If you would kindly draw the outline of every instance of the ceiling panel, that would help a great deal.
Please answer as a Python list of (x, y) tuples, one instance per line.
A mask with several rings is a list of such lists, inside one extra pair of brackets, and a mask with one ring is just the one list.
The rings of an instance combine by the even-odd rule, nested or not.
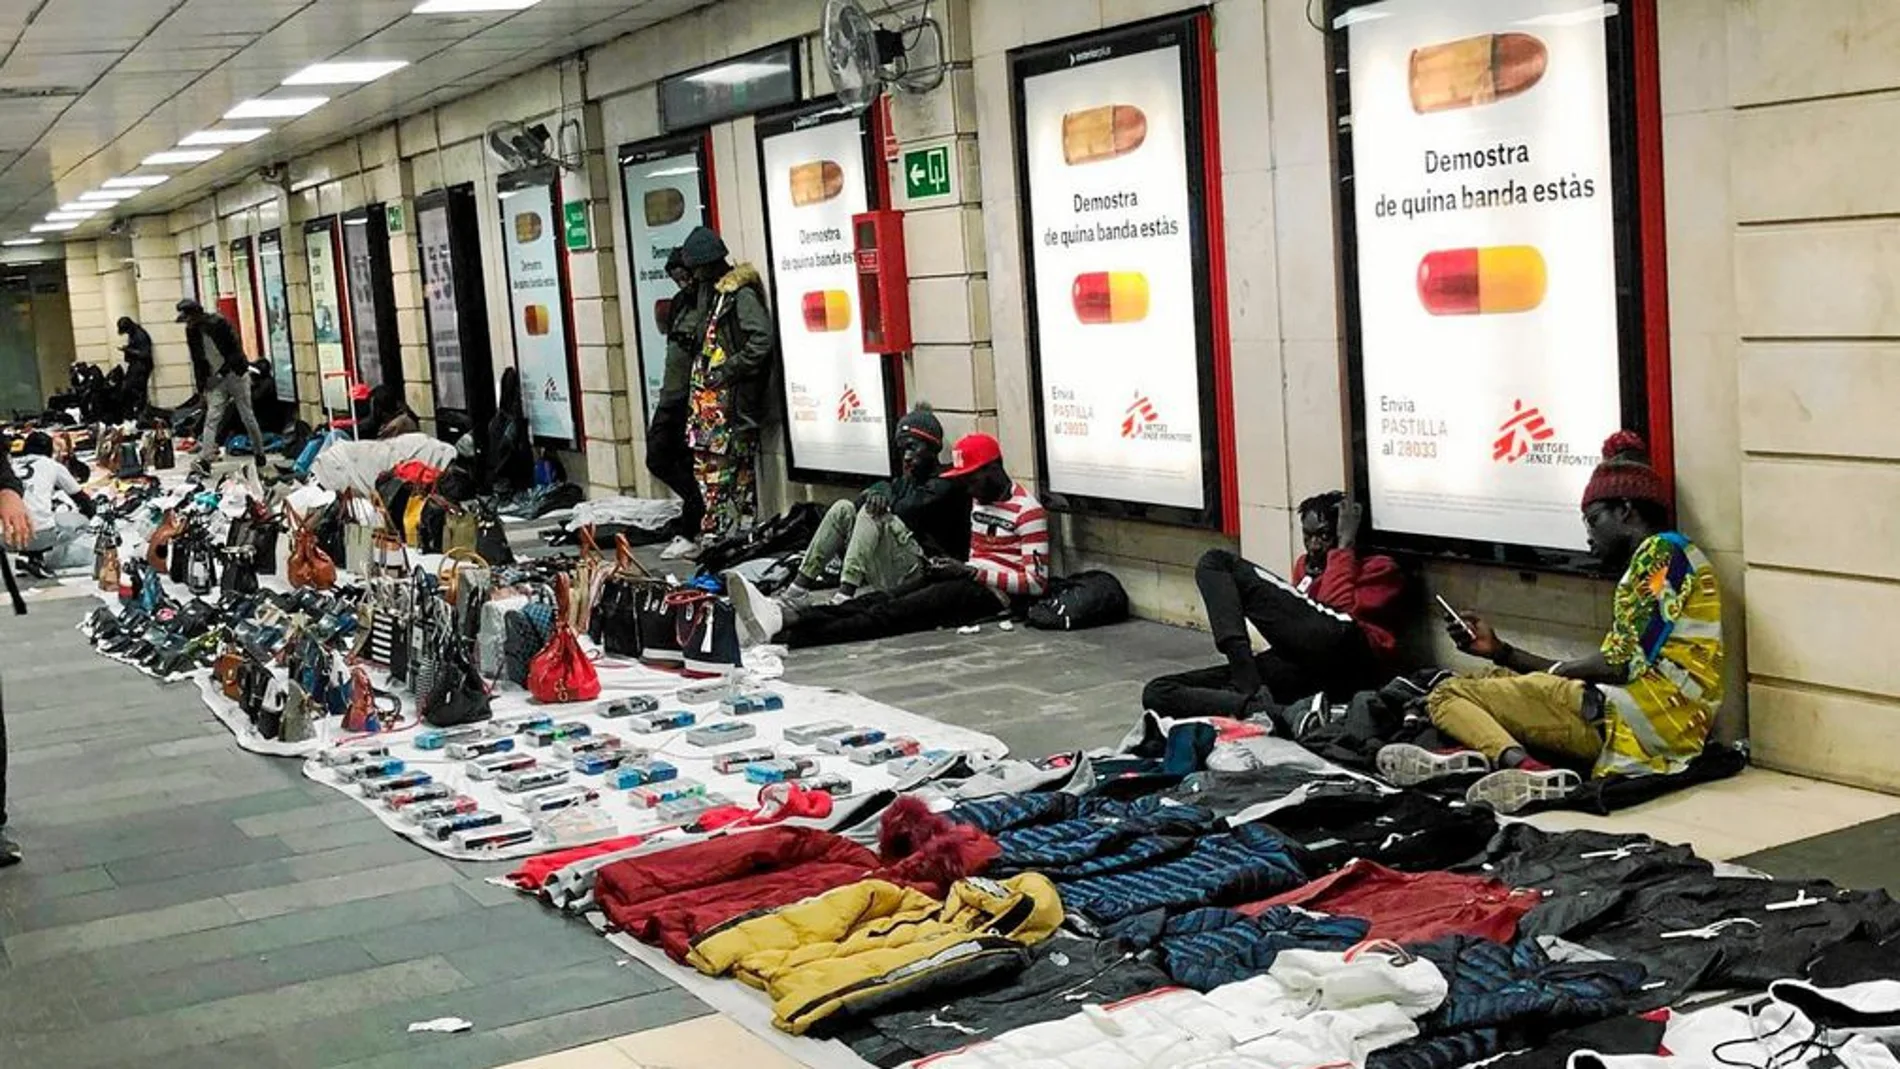
[[(215, 124), (235, 103), (275, 91), (284, 77), (310, 63), (336, 58), (402, 58), (413, 65), (374, 84), (307, 90), (333, 100), (303, 118), (269, 121), (274, 133), (202, 164), (168, 169), (173, 179), (123, 206), (122, 215), (162, 212), (249, 178), (263, 164), (291, 158), (469, 93), (635, 28), (717, 0), (546, 0), (525, 11), (446, 16), (413, 16), (414, 0), (0, 0), (0, 201), (0, 238), (15, 236), (55, 207), (111, 177), (134, 172), (144, 157), (171, 147), (182, 137)], [(80, 240), (103, 230), (111, 219), (104, 215), (73, 233)]]

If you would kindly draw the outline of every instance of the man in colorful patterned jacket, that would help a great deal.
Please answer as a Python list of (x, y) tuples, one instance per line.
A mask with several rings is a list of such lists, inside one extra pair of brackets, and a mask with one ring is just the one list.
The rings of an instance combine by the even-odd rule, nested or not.
[(1469, 749), (1436, 753), (1405, 745), (1386, 747), (1379, 755), (1380, 770), (1403, 785), (1459, 772), (1490, 771), (1470, 788), (1468, 798), (1506, 812), (1562, 796), (1581, 783), (1572, 765), (1597, 777), (1677, 773), (1703, 750), (1722, 699), (1723, 646), (1719, 589), (1711, 561), (1694, 543), (1671, 527), (1668, 487), (1649, 461), (1641, 437), (1627, 431), (1611, 436), (1583, 496), (1582, 513), (1591, 552), (1609, 568), (1623, 570), (1613, 596), (1613, 623), (1597, 652), (1576, 660), (1534, 655), (1501, 639), (1484, 619), (1468, 612), (1448, 629), (1460, 649), (1512, 673), (1451, 680), (1433, 690), (1427, 704), (1434, 725)]

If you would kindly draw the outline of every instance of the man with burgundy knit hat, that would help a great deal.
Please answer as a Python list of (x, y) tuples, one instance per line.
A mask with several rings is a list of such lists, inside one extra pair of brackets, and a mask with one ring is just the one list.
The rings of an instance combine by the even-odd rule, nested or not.
[(968, 561), (940, 558), (929, 560), (917, 578), (896, 592), (870, 592), (840, 604), (803, 606), (771, 600), (736, 571), (724, 575), (743, 639), (748, 646), (776, 640), (792, 648), (824, 646), (970, 624), (1020, 610), (1045, 592), (1048, 579), (1048, 532), (1046, 512), (1037, 500), (1005, 471), (999, 442), (989, 434), (973, 433), (959, 439), (953, 451), (952, 467), (941, 474), (975, 500), (968, 514), (969, 546)]
[(1613, 625), (1596, 652), (1576, 660), (1541, 656), (1509, 645), (1476, 613), (1447, 628), (1462, 651), (1494, 662), (1505, 673), (1446, 681), (1431, 692), (1426, 703), (1434, 726), (1470, 750), (1436, 753), (1411, 746), (1387, 746), (1378, 757), (1380, 771), (1403, 786), (1454, 773), (1493, 770), (1470, 787), (1468, 799), (1510, 813), (1534, 802), (1557, 799), (1580, 785), (1579, 769), (1598, 777), (1678, 773), (1703, 749), (1721, 701), (1723, 658), (1720, 597), (1713, 567), (1704, 553), (1671, 525), (1668, 487), (1649, 462), (1642, 438), (1627, 430), (1611, 436), (1582, 498), (1582, 516), (1591, 552), (1610, 570), (1623, 570), (1613, 596)]
[(969, 554), (971, 498), (966, 491), (942, 475), (941, 455), (945, 431), (930, 405), (921, 402), (898, 422), (894, 445), (902, 466), (899, 477), (872, 485), (855, 499), (836, 501), (815, 533), (797, 575), (782, 598), (794, 604), (808, 603), (833, 564), (842, 564), (835, 602), (847, 601), (865, 591), (893, 592), (917, 579), (931, 558), (964, 561)]

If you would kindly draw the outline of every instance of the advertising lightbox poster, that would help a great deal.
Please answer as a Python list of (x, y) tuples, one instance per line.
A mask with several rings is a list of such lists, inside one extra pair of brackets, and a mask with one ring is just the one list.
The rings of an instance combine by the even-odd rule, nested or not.
[(1347, 8), (1334, 19), (1345, 43), (1350, 182), (1341, 188), (1350, 234), (1347, 282), (1361, 488), (1375, 530), (1392, 536), (1510, 545), (1563, 553), (1586, 549), (1578, 503), (1608, 434), (1625, 425), (1640, 429), (1641, 345), (1628, 328), (1633, 289), (1618, 208), (1618, 165), (1613, 148), (1611, 72), (1614, 7), (1571, 0), (1386, 0)]
[(360, 381), (374, 389), (384, 384), (384, 372), (368, 218), (365, 214), (353, 214), (343, 219), (342, 238), (347, 270), (347, 298), (349, 305), (355, 369)]
[(337, 272), (334, 216), (306, 224), (305, 245), (310, 277), (314, 338), (324, 407), (331, 411), (349, 411), (351, 406), (344, 376), (348, 369), (348, 359), (344, 336), (345, 324), (340, 279)]
[(446, 199), (435, 203), (419, 205), (415, 214), (422, 260), (422, 274), (436, 402), (439, 408), (466, 410), (469, 408), (460, 334), (459, 312), (454, 283), (454, 267), (451, 250), (452, 236), (448, 203)]
[(1198, 78), (1197, 19), (1175, 19), (1014, 54), (1031, 347), (1037, 390), (1039, 452), (1045, 490), (1053, 507), (1199, 525), (1218, 525), (1220, 469), (1203, 193), (1205, 179)]
[(713, 225), (702, 134), (687, 139), (623, 147), (620, 153), (624, 201), (628, 224), (628, 249), (646, 410), (649, 420), (660, 398), (667, 349), (666, 324), (677, 287), (664, 270), (666, 259), (696, 226)]
[(258, 264), (265, 323), (264, 336), (280, 400), (289, 402), (297, 399), (296, 379), (289, 321), (288, 292), (281, 238), (277, 231), (262, 234), (258, 241)]
[(181, 297), (185, 299), (199, 300), (199, 278), (197, 272), (197, 259), (195, 253), (186, 252), (179, 255), (181, 287)]
[(578, 436), (559, 236), (560, 221), (558, 192), (552, 183), (539, 181), (518, 183), (504, 181), (500, 199), (505, 263), (511, 302), (511, 328), (530, 430), (535, 437), (561, 443), (577, 443)]
[(865, 131), (859, 116), (836, 106), (760, 125), (759, 145), (774, 302), (784, 371), (788, 447), (794, 478), (807, 481), (823, 478), (885, 478), (892, 474), (890, 365), (885, 358), (863, 351), (851, 216), (866, 211), (869, 199)]
[(201, 250), (198, 262), (202, 277), (200, 292), (200, 300), (208, 311), (217, 311), (217, 304), (222, 295), (219, 284), (216, 251), (215, 247), (207, 246)]

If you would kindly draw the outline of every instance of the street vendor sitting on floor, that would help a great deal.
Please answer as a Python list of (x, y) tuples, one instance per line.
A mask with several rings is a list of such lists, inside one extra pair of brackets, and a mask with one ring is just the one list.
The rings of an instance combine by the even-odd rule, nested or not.
[(1433, 690), (1426, 703), (1434, 726), (1470, 749), (1438, 753), (1407, 745), (1388, 746), (1379, 753), (1378, 768), (1390, 779), (1404, 786), (1451, 774), (1492, 770), (1469, 789), (1468, 798), (1510, 813), (1533, 802), (1560, 798), (1581, 784), (1577, 772), (1544, 762), (1572, 765), (1599, 777), (1679, 772), (1702, 751), (1722, 698), (1723, 651), (1718, 583), (1709, 558), (1670, 523), (1668, 488), (1650, 463), (1641, 437), (1627, 431), (1611, 436), (1581, 501), (1590, 552), (1609, 569), (1624, 569), (1613, 595), (1613, 623), (1598, 652), (1570, 661), (1533, 654), (1500, 639), (1490, 624), (1473, 612), (1447, 627), (1461, 650), (1489, 660), (1507, 672), (1447, 681)]
[(895, 592), (870, 592), (840, 604), (803, 606), (773, 601), (735, 570), (724, 575), (745, 645), (776, 641), (792, 648), (824, 646), (972, 624), (1021, 609), (1045, 592), (1048, 578), (1048, 534), (1046, 513), (1040, 502), (1006, 472), (999, 443), (990, 435), (975, 432), (957, 441), (951, 468), (941, 476), (959, 485), (976, 502), (969, 512), (969, 561), (939, 558), (928, 561), (918, 577)]
[(928, 404), (920, 404), (898, 422), (894, 443), (903, 469), (896, 479), (876, 483), (854, 500), (841, 500), (832, 506), (814, 536), (796, 576), (781, 600), (791, 604), (810, 604), (829, 566), (842, 558), (842, 568), (834, 602), (848, 601), (863, 592), (892, 592), (920, 578), (931, 558), (964, 561), (969, 556), (971, 497), (960, 485), (944, 477), (940, 458), (944, 436), (942, 425)]
[[(1361, 553), (1357, 547), (1361, 508), (1338, 491), (1307, 499), (1298, 506), (1305, 554), (1294, 562), (1291, 582), (1222, 548), (1207, 551), (1198, 562), (1195, 575), (1217, 649), (1228, 658), (1225, 664), (1153, 679), (1144, 690), (1143, 708), (1170, 717), (1279, 717), (1288, 705), (1321, 693), (1342, 697), (1377, 686), (1391, 677), (1394, 616), (1405, 585), (1398, 563), (1388, 556)], [(1248, 631), (1251, 622), (1268, 646), (1256, 655)]]

